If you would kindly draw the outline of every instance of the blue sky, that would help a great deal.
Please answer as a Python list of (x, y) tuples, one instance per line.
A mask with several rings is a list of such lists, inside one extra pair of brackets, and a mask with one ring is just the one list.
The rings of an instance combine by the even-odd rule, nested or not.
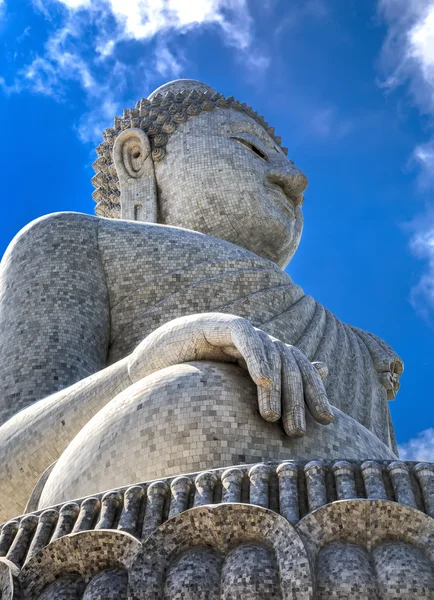
[(343, 320), (376, 333), (388, 341), (403, 358), (406, 368), (397, 400), (391, 406), (403, 458), (434, 459), (434, 395), (432, 389), (434, 357), (434, 0), (151, 0), (0, 0), (0, 123), (3, 139), (0, 149), (3, 178), (3, 217), (0, 224), (0, 250), (2, 254), (14, 234), (29, 221), (48, 212), (69, 210), (93, 213), (91, 168), (101, 131), (115, 116), (167, 80), (183, 77), (201, 79), (223, 93), (249, 103), (275, 127), (294, 162), (306, 172), (310, 181), (305, 203), (305, 227), (302, 243), (288, 270), (293, 279)]

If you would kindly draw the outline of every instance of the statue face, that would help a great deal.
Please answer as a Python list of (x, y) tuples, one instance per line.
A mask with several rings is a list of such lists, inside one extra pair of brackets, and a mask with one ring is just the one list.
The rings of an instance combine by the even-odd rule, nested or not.
[(175, 133), (169, 137), (165, 159), (154, 164), (158, 190), (159, 222), (202, 232), (231, 242), (273, 261), (284, 269), (297, 249), (301, 237), (303, 222), (301, 206), (303, 192), (307, 185), (307, 177), (293, 165), (263, 128), (248, 116), (230, 109), (220, 109), (194, 117), (179, 127)]

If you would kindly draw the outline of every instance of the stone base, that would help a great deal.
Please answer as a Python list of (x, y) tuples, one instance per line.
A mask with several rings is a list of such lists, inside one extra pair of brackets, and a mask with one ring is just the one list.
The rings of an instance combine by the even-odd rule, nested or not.
[(380, 500), (411, 508), (418, 514), (434, 516), (434, 465), (426, 463), (413, 463), (398, 461), (288, 461), (235, 466), (128, 486), (31, 513), (3, 524), (0, 535), (0, 554), (19, 567), (33, 558), (44, 547), (70, 534), (109, 529), (130, 534), (143, 543), (158, 527), (179, 515), (199, 506), (238, 503), (265, 508), (281, 516), (294, 525), (325, 506), (348, 500)]
[(231, 503), (196, 507), (177, 515), (158, 527), (154, 533), (141, 542), (128, 533), (109, 529), (98, 529), (61, 536), (28, 558), (21, 570), (8, 559), (0, 558), (0, 591), (2, 600), (97, 600), (101, 598), (108, 600), (206, 600), (314, 600), (408, 600), (434, 597), (434, 519), (413, 508), (385, 500), (357, 500), (337, 501), (315, 510), (293, 526), (282, 516), (268, 509), (250, 504)]

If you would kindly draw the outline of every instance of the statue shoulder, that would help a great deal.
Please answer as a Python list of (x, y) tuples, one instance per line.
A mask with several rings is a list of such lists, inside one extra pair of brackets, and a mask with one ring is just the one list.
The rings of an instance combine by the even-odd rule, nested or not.
[[(36, 244), (44, 246), (51, 245), (58, 243), (63, 239), (66, 243), (77, 231), (90, 230), (96, 230), (99, 218), (80, 213), (70, 212), (58, 212), (42, 216), (30, 222), (17, 233), (10, 243), (3, 258), (4, 261), (17, 249), (33, 248)], [(91, 243), (91, 237), (88, 242)]]
[(60, 212), (46, 215), (31, 222), (18, 232), (7, 248), (1, 260), (1, 270), (3, 274), (10, 273), (18, 280), (25, 276), (31, 264), (38, 270), (45, 266), (62, 261), (65, 268), (83, 260), (88, 256), (90, 260), (93, 255), (98, 256), (98, 218), (83, 214), (70, 212)]

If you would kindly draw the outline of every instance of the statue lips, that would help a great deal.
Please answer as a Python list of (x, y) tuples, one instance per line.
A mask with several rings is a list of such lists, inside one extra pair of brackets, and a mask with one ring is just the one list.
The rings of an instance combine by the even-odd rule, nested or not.
[[(276, 183), (272, 183), (266, 180), (265, 185), (268, 189), (279, 193), (273, 195), (275, 198), (279, 207), (283, 209), (291, 218), (295, 220), (296, 218), (295, 205), (303, 203), (298, 198), (296, 199), (286, 193), (282, 186)], [(300, 198), (303, 198), (302, 194)]]
[[(303, 193), (307, 186), (308, 180), (302, 171), (296, 167), (291, 162), (287, 161), (283, 164), (280, 160), (278, 164), (273, 165), (271, 169), (266, 172), (264, 179), (264, 185), (270, 189), (280, 193), (274, 196), (279, 200), (279, 206), (295, 220), (296, 218), (296, 206), (303, 204)], [(284, 196), (286, 202), (282, 202), (282, 195)]]

